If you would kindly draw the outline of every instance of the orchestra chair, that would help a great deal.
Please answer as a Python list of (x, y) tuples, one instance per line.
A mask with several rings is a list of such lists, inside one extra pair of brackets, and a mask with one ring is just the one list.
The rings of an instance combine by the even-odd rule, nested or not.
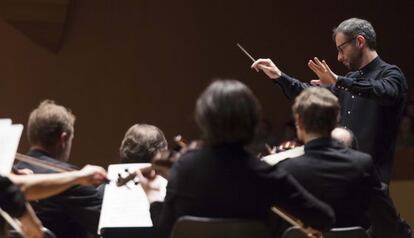
[(250, 237), (259, 238), (270, 238), (270, 229), (262, 222), (257, 220), (237, 219), (211, 218), (188, 216), (181, 217), (175, 224), (172, 231), (172, 238), (192, 238), (196, 237), (201, 238), (207, 238), (211, 237), (220, 238), (252, 238)]
[[(366, 230), (360, 227), (345, 227), (343, 228), (334, 228), (327, 232), (323, 233), (323, 237), (326, 238), (369, 238), (368, 234), (367, 234)], [(299, 228), (295, 227), (290, 227), (283, 233), (282, 238), (308, 238), (308, 236), (303, 233)]]
[[(48, 229), (44, 227), (42, 229), (44, 233), (44, 238), (57, 238), (54, 234), (53, 232), (52, 232)], [(14, 230), (10, 230), (9, 229), (7, 238), (23, 238), (19, 233)]]

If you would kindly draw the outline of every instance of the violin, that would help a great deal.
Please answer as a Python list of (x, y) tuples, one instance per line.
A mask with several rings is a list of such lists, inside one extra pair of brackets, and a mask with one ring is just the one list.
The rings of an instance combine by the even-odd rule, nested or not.
[[(143, 174), (147, 174), (154, 170), (159, 174), (164, 177), (168, 177), (169, 171), (173, 165), (177, 160), (181, 158), (181, 156), (190, 150), (194, 150), (199, 148), (203, 145), (201, 141), (194, 141), (189, 143), (180, 135), (174, 136), (174, 145), (172, 150), (168, 150), (158, 151), (152, 159), (151, 165), (147, 167), (141, 168), (138, 170)], [(137, 175), (137, 171), (132, 172), (126, 171), (129, 174), (123, 178), (120, 173), (116, 182), (117, 186), (122, 186), (134, 179)]]
[[(70, 165), (70, 167), (66, 167), (50, 162), (38, 159), (33, 157), (18, 153), (16, 153), (15, 158), (17, 160), (23, 162), (43, 168), (51, 170), (58, 173), (63, 172), (69, 172), (79, 170), (79, 168), (73, 165)], [(108, 183), (111, 181), (107, 178), (105, 178), (103, 183)], [(18, 171), (16, 169), (12, 168), (12, 172), (13, 172), (18, 175)]]
[(15, 158), (16, 160), (30, 164), (57, 172), (66, 172), (78, 170), (78, 168), (74, 167), (71, 168), (59, 166), (60, 165), (56, 164), (46, 161), (42, 160), (32, 157), (23, 154), (17, 153), (16, 152)]

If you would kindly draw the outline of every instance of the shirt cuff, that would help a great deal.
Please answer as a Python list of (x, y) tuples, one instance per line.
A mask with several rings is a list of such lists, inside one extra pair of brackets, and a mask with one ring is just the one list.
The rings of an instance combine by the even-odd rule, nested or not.
[(344, 77), (342, 76), (338, 76), (336, 84), (336, 88), (341, 89), (346, 89), (350, 88), (353, 82), (353, 79)]
[(159, 226), (160, 222), (160, 219), (163, 208), (163, 202), (154, 202), (150, 204), (150, 212), (152, 223), (153, 221), (153, 226)]
[(273, 79), (274, 82), (284, 87), (290, 87), (292, 85), (291, 81), (291, 77), (286, 74), (282, 72), (281, 76), (279, 78), (275, 79)]

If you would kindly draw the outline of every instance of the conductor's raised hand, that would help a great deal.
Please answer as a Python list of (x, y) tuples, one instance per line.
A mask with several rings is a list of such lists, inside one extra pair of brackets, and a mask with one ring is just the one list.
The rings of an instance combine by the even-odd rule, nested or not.
[(317, 75), (319, 79), (315, 80), (311, 80), (311, 84), (314, 85), (331, 85), (336, 84), (337, 76), (336, 74), (332, 72), (332, 71), (325, 61), (325, 60), (320, 61), (316, 56), (313, 60), (309, 60), (308, 65), (309, 68)]
[(273, 63), (271, 59), (258, 59), (252, 64), (251, 68), (255, 69), (258, 73), (260, 70), (263, 71), (269, 78), (274, 79), (278, 79), (282, 74), (281, 70)]

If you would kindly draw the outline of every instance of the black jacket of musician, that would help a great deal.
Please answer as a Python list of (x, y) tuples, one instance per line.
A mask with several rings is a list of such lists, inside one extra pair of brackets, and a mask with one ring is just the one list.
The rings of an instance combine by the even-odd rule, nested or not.
[(350, 149), (330, 138), (319, 138), (310, 141), (305, 144), (305, 154), (299, 157), (287, 159), (279, 163), (278, 167), (287, 171), (310, 192), (318, 198), (330, 205), (334, 209), (336, 217), (335, 227), (341, 227), (360, 226), (368, 228), (371, 222), (373, 226), (374, 237), (408, 237), (404, 235), (410, 232), (407, 224), (401, 221), (392, 202), (387, 193), (386, 185), (381, 184), (374, 168), (372, 160), (370, 155)]
[(166, 197), (162, 207), (160, 203), (153, 203), (151, 207), (151, 214), (156, 228), (160, 237), (168, 237), (173, 226), (179, 217), (186, 215), (220, 218), (246, 218), (267, 220), (271, 205), (274, 204), (285, 209), (295, 216), (299, 218), (306, 224), (318, 229), (326, 230), (334, 223), (334, 215), (331, 208), (318, 200), (300, 186), (294, 178), (282, 170), (271, 173), (271, 167), (255, 158), (245, 151), (241, 145), (235, 144), (224, 144), (216, 146), (211, 146), (187, 153), (174, 164), (170, 174)]
[[(37, 215), (40, 219), (45, 227), (49, 229), (59, 238), (78, 238), (95, 237), (97, 232), (102, 200), (102, 195), (92, 186), (77, 185), (57, 195), (45, 199), (32, 202), (31, 203)], [(30, 150), (28, 155), (60, 166), (69, 169), (74, 167), (67, 163), (53, 159), (46, 154), (46, 152), (39, 150)], [(33, 170), (34, 173), (54, 173), (55, 171), (43, 168), (23, 162), (19, 162), (15, 167), (19, 169), (27, 168)]]

